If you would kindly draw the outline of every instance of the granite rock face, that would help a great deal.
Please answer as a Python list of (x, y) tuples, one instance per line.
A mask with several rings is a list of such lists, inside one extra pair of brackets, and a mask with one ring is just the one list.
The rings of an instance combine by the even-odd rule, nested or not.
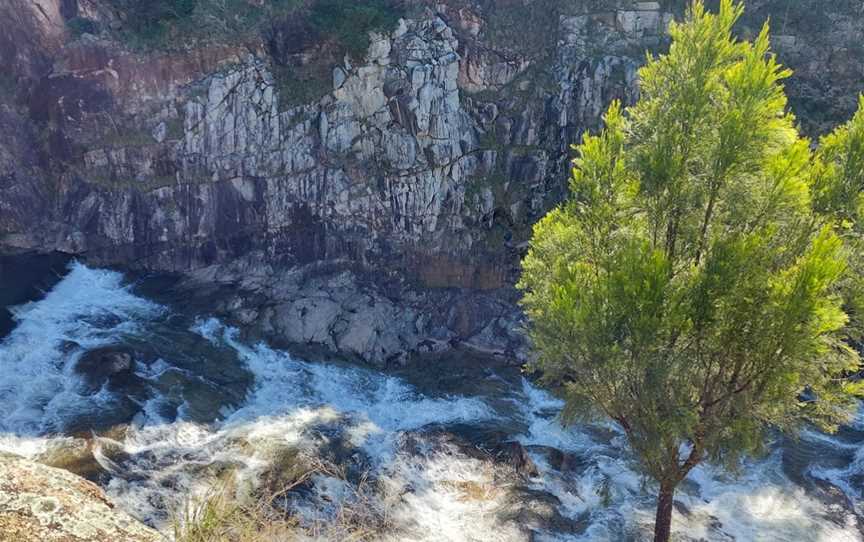
[(119, 542), (155, 542), (165, 540), (161, 535), (121, 511), (117, 510), (97, 486), (65, 470), (50, 467), (7, 454), (0, 454), (0, 539), (19, 542), (104, 542), (109, 540)]
[(337, 352), (340, 356), (381, 366), (400, 366), (429, 354), (438, 354), (460, 347), (513, 362), (525, 361), (528, 355), (519, 312), (514, 310), (516, 299), (513, 290), (480, 291), (471, 289), (436, 289), (420, 288), (397, 272), (384, 276), (347, 261), (279, 269), (260, 262), (264, 257), (258, 254), (258, 261), (243, 258), (226, 265), (215, 265), (190, 272), (178, 287), (177, 296), (204, 300), (217, 316), (235, 322), (254, 336), (267, 338), (279, 346), (298, 347), (301, 352)]
[[(123, 24), (106, 0), (40, 0), (39, 4), (13, 0), (0, 7), (0, 17), (15, 17), (17, 39), (0, 38), (0, 66), (14, 75), (14, 85), (0, 94), (0, 247), (60, 251), (80, 255), (92, 263), (187, 274), (199, 284), (206, 276), (238, 290), (224, 314), (287, 343), (312, 343), (378, 364), (460, 343), (522, 359), (525, 351), (512, 287), (532, 224), (565, 196), (571, 144), (597, 125), (611, 99), (633, 102), (638, 95), (637, 71), (646, 50), (663, 51), (666, 24), (681, 11), (681, 2), (452, 0), (407, 2), (413, 7), (391, 31), (372, 35), (364, 58), (321, 56), (329, 44), (301, 38), (287, 22), (274, 22), (273, 39), (215, 42), (148, 53), (127, 48), (110, 34), (72, 36), (68, 21), (83, 14), (107, 28)], [(818, 8), (831, 34), (815, 33), (807, 19), (785, 10), (785, 2), (753, 0), (740, 32), (748, 36), (766, 15), (774, 15), (777, 51), (801, 75), (789, 81), (793, 107), (800, 104), (803, 124), (815, 134), (850, 116), (864, 63), (853, 49), (864, 24), (844, 2)], [(330, 86), (321, 98), (302, 103), (287, 99), (298, 83), (278, 72), (286, 52), (324, 70)]]

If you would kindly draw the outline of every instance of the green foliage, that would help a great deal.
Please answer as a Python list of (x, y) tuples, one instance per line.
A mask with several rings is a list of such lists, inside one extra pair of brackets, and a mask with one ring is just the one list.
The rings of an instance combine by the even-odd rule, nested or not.
[(74, 37), (79, 37), (84, 34), (98, 34), (100, 31), (100, 26), (97, 21), (84, 17), (75, 17), (66, 22), (67, 27)]
[(626, 111), (613, 102), (600, 135), (586, 135), (578, 148), (571, 183), (572, 198), (536, 224), (520, 284), (543, 379), (564, 394), (570, 416), (607, 416), (621, 425), (646, 471), (669, 491), (705, 458), (734, 466), (742, 455), (759, 451), (767, 427), (792, 430), (809, 421), (829, 430), (850, 418), (858, 387), (845, 377), (859, 368), (859, 355), (848, 346), (847, 281), (856, 282), (857, 268), (846, 263), (851, 244), (845, 232), (861, 223), (861, 191), (864, 181), (864, 112), (824, 140), (816, 155), (797, 131), (781, 83), (791, 74), (770, 54), (767, 24), (752, 43), (735, 40), (732, 30), (744, 6), (723, 0), (716, 15), (695, 0), (684, 23), (672, 23), (670, 52), (649, 59), (640, 72), (641, 100)]
[(369, 32), (390, 32), (396, 25), (403, 12), (401, 6), (396, 2), (389, 0), (365, 0), (361, 2), (354, 0), (317, 0), (311, 8), (310, 21), (317, 30), (336, 39), (349, 54), (356, 58), (362, 57), (370, 46)]
[(851, 321), (847, 328), (849, 339), (860, 344), (864, 335), (864, 197), (862, 193), (864, 189), (864, 94), (859, 99), (859, 109), (851, 121), (821, 139), (817, 155), (814, 189), (814, 206), (820, 213), (833, 219), (845, 241), (850, 255), (848, 259), (853, 271), (845, 277), (840, 286)]
[(247, 0), (149, 0), (145, 2), (136, 0), (110, 0), (113, 6), (124, 13), (126, 22), (120, 35), (133, 47), (145, 49), (170, 49), (181, 48), (195, 42), (214, 40), (241, 40), (260, 32), (263, 26), (272, 24), (273, 20), (294, 12), (305, 5), (305, 0), (270, 0), (259, 5)]
[(818, 152), (819, 166), (815, 188), (816, 195), (815, 206), (821, 213), (828, 214), (845, 223), (861, 225), (864, 217), (864, 158), (864, 94), (859, 99), (859, 110), (850, 122), (821, 139)]
[(196, 8), (198, 0), (153, 0), (146, 2), (138, 2), (127, 0), (116, 0), (126, 11), (129, 30), (138, 38), (145, 43), (153, 43), (163, 38), (170, 28), (171, 24), (190, 16)]
[[(288, 21), (297, 29), (305, 27), (335, 42), (341, 50), (356, 58), (362, 57), (369, 48), (369, 32), (390, 32), (405, 13), (401, 0), (366, 0), (359, 2), (352, 0), (269, 0), (259, 4), (246, 0), (109, 0), (117, 10), (125, 14), (125, 24), (120, 33), (122, 38), (133, 47), (145, 49), (180, 49), (196, 43), (214, 40), (227, 41), (238, 41), (256, 36), (266, 36), (282, 23)], [(88, 32), (85, 22), (74, 20), (74, 31)]]

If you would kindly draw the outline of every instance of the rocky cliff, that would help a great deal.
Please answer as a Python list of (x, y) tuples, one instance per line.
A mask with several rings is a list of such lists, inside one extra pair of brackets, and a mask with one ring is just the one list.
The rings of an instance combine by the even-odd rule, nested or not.
[[(531, 224), (564, 197), (571, 144), (596, 125), (610, 99), (634, 100), (638, 94), (637, 71), (646, 50), (663, 51), (667, 21), (682, 13), (684, 1), (638, 2), (627, 0), (369, 0), (366, 11), (337, 0), (157, 0), (152, 6), (175, 2), (169, 13), (137, 12), (124, 0), (5, 0), (0, 7), (0, 21), (11, 30), (0, 38), (0, 245), (7, 250), (57, 250), (78, 255), (93, 263), (184, 274), (189, 292), (223, 292), (215, 309), (273, 339), (295, 344), (313, 344), (376, 363), (402, 362), (410, 356), (464, 345), (520, 360), (525, 354), (512, 287)], [(751, 36), (770, 15), (780, 60), (797, 71), (789, 86), (793, 107), (806, 130), (815, 136), (851, 115), (864, 75), (862, 4), (855, 0), (751, 0), (740, 33)]]

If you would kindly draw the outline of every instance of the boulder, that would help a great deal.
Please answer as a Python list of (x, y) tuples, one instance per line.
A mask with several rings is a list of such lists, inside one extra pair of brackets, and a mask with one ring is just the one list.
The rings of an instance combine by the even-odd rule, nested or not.
[(111, 346), (92, 350), (83, 354), (75, 366), (75, 371), (82, 376), (88, 390), (92, 392), (98, 391), (106, 382), (110, 388), (117, 390), (128, 387), (138, 379), (134, 373), (135, 361), (132, 352), (121, 347)]
[(588, 524), (588, 517), (571, 518), (564, 515), (560, 512), (561, 502), (559, 498), (553, 494), (545, 491), (528, 488), (516, 488), (509, 496), (506, 502), (496, 511), (502, 522), (513, 522), (520, 526), (526, 533), (528, 540), (537, 540), (539, 534), (551, 532), (559, 533), (564, 536), (570, 535), (574, 537), (583, 534)]
[(543, 454), (550, 467), (561, 472), (578, 472), (584, 470), (588, 464), (585, 457), (569, 452), (552, 447), (534, 445), (529, 447), (532, 452)]
[(520, 442), (512, 441), (501, 443), (496, 447), (493, 453), (497, 462), (511, 466), (518, 475), (527, 478), (537, 476), (539, 472), (536, 465), (525, 448)]
[(90, 441), (84, 438), (70, 438), (51, 442), (46, 450), (34, 458), (40, 463), (67, 471), (97, 483), (105, 471), (94, 456)]
[[(520, 442), (509, 440), (509, 433), (501, 428), (480, 428), (470, 425), (457, 424), (439, 428), (426, 428), (424, 438), (429, 439), (434, 447), (442, 447), (451, 446), (468, 456), (483, 461), (490, 460), (499, 465), (511, 468), (513, 473), (524, 479), (537, 476), (540, 472), (526, 449)], [(406, 442), (412, 445), (411, 441)]]
[(164, 540), (158, 533), (126, 514), (116, 509), (99, 487), (69, 472), (39, 464), (10, 454), (0, 454), (0, 539), (19, 542), (154, 542)]

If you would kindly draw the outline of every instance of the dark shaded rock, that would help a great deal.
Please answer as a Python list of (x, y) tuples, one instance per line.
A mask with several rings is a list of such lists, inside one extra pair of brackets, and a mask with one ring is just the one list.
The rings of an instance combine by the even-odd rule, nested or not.
[(522, 444), (515, 441), (510, 441), (501, 444), (496, 447), (494, 451), (494, 458), (499, 462), (508, 465), (519, 475), (527, 478), (537, 476), (539, 473), (536, 465)]
[(563, 515), (559, 510), (561, 503), (560, 499), (549, 492), (527, 488), (517, 488), (510, 496), (507, 502), (499, 512), (499, 516), (502, 520), (516, 523), (531, 533), (546, 532), (553, 532), (564, 535), (577, 535), (583, 533), (588, 524), (588, 517), (573, 519)]
[(70, 258), (68, 254), (56, 253), (41, 254), (32, 252), (19, 254), (0, 254), (0, 340), (14, 327), (14, 321), (8, 307), (35, 300), (41, 297), (45, 291), (50, 290), (62, 277), (66, 272), (66, 267)]
[(580, 456), (576, 454), (545, 446), (529, 446), (528, 448), (532, 451), (544, 454), (545, 457), (550, 467), (561, 472), (576, 471), (580, 471), (587, 467), (588, 463), (587, 458)]
[[(441, 428), (427, 428), (423, 438), (427, 443), (431, 442), (433, 448), (440, 448), (444, 446), (453, 446), (466, 455), (479, 460), (490, 461), (505, 467), (511, 472), (521, 478), (525, 479), (536, 476), (539, 472), (528, 451), (520, 442), (510, 440), (513, 431), (502, 427), (479, 427), (460, 424)], [(406, 446), (412, 447), (415, 452), (420, 449), (417, 439), (406, 440)]]
[(120, 391), (138, 383), (140, 379), (134, 374), (135, 362), (133, 352), (122, 347), (111, 346), (91, 350), (83, 354), (75, 366), (75, 371), (82, 376), (87, 388), (91, 392), (97, 391), (106, 384), (113, 391)]
[(94, 431), (102, 431), (111, 430), (119, 426), (127, 425), (141, 409), (141, 404), (122, 394), (116, 394), (111, 399), (99, 403), (98, 407), (77, 415), (61, 428), (65, 433), (71, 434), (84, 435)]
[(89, 395), (95, 394), (104, 388), (111, 392), (111, 396), (96, 409), (82, 413), (66, 424), (62, 429), (71, 433), (82, 433), (89, 430), (100, 431), (128, 424), (141, 408), (141, 402), (150, 395), (145, 381), (135, 373), (135, 362), (134, 353), (126, 347), (112, 346), (91, 350), (83, 354), (74, 367), (75, 372), (82, 377), (82, 392)]

